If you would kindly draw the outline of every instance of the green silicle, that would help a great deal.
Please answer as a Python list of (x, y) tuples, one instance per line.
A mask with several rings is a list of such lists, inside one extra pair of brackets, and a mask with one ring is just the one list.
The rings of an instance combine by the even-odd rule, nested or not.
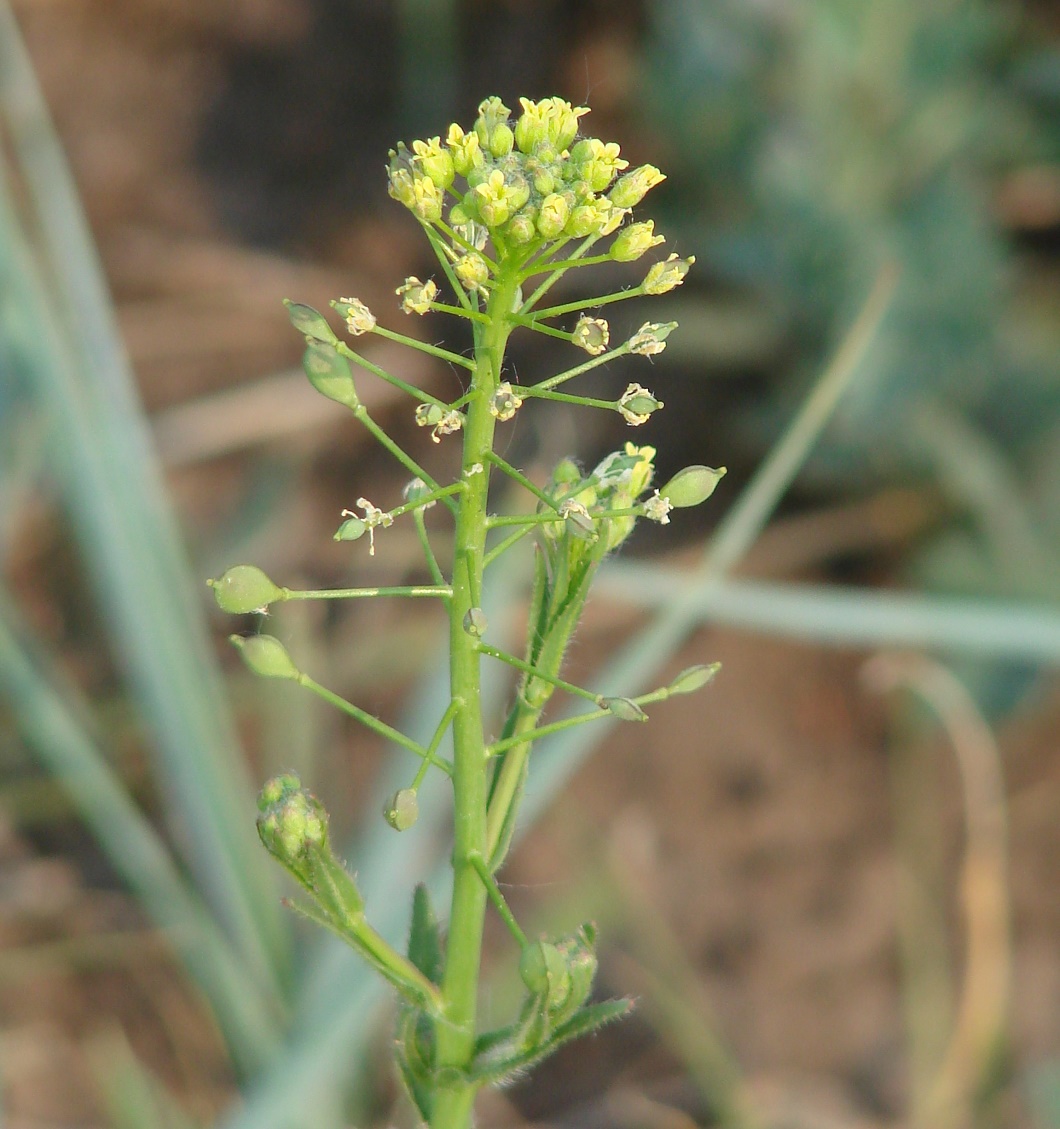
[[(566, 272), (603, 263), (632, 264), (663, 241), (650, 220), (632, 221), (632, 211), (665, 177), (650, 164), (630, 170), (617, 144), (578, 135), (587, 110), (557, 98), (521, 100), (517, 117), (496, 96), (485, 100), (473, 125), (390, 151), (388, 190), (418, 221), (438, 261), (437, 279), (407, 278), (395, 291), (405, 314), (443, 313), (462, 320), (471, 334), (471, 356), (390, 330), (355, 296), (333, 301), (345, 335), (312, 307), (287, 302), (291, 323), (305, 339), (304, 369), (315, 389), (345, 406), (412, 478), (401, 500), (380, 505), (361, 495), (342, 515), (334, 536), (356, 552), (385, 552), (386, 530), (401, 519), (412, 523), (423, 550), (424, 584), (308, 591), (280, 587), (255, 565), (238, 565), (210, 584), (223, 611), (253, 615), (290, 600), (397, 597), (438, 601), (448, 622), (451, 699), (426, 744), (405, 735), (311, 678), (273, 635), (233, 636), (249, 668), (260, 676), (291, 680), (420, 758), (415, 776), (386, 803), (383, 816), (397, 833), (416, 825), (419, 785), (432, 768), (450, 778), (453, 798), (453, 890), (445, 932), (422, 886), (414, 894), (408, 953), (400, 953), (372, 928), (354, 880), (332, 851), (325, 808), (289, 772), (265, 785), (258, 824), (263, 844), (303, 889), (307, 898), (293, 907), (341, 937), (395, 987), (399, 1000), (397, 1067), (420, 1118), (435, 1129), (468, 1129), (477, 1091), (520, 1074), (563, 1044), (626, 1013), (630, 1000), (591, 1002), (596, 963), (596, 929), (588, 923), (566, 937), (526, 938), (494, 877), (507, 856), (537, 737), (603, 718), (645, 723), (651, 704), (702, 688), (714, 675), (717, 665), (689, 667), (667, 686), (635, 698), (601, 697), (561, 678), (564, 657), (600, 563), (630, 536), (639, 518), (669, 524), (671, 511), (707, 500), (725, 470), (688, 466), (660, 489), (653, 488), (655, 448), (627, 442), (589, 471), (565, 458), (546, 482), (535, 482), (497, 453), (499, 431), (535, 398), (615, 413), (629, 426), (640, 427), (665, 405), (637, 382), (603, 400), (560, 391), (568, 382), (619, 357), (658, 355), (676, 324), (646, 322), (628, 339), (614, 345), (601, 307), (679, 287), (694, 260), (672, 254), (651, 264), (639, 283), (585, 302), (546, 305), (545, 296)], [(525, 538), (536, 544), (527, 641), (521, 655), (500, 647), (480, 606), (486, 574)], [(357, 392), (355, 372), (388, 382), (411, 399), (409, 422), (427, 429), (431, 443), (460, 443), (460, 469), (451, 482), (438, 482), (369, 413)], [(481, 1031), (477, 1009), (484, 915), (491, 904), (512, 935), (526, 996), (509, 1025)], [(438, 358), (466, 376), (464, 393), (449, 403), (391, 373), (345, 340), (381, 337)], [(538, 381), (519, 385), (504, 363), (508, 337), (519, 329), (566, 341), (581, 357), (570, 368)], [(483, 661), (504, 663), (514, 674), (513, 704), (498, 737), (487, 737), (482, 715), (480, 674)], [(438, 559), (424, 517), (432, 506), (446, 509), (453, 528), (451, 556)], [(519, 485), (529, 501), (506, 514), (490, 511), (491, 485), (497, 475)], [(543, 714), (556, 692), (584, 703), (582, 711), (546, 722)], [(451, 758), (439, 751), (449, 735)]]

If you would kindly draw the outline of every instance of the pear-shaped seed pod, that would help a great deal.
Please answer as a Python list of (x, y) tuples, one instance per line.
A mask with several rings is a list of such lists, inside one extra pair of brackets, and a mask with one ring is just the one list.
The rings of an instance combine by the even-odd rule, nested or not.
[(660, 495), (669, 501), (674, 508), (692, 507), (700, 504), (711, 496), (726, 471), (725, 467), (715, 469), (701, 465), (694, 465), (683, 468), (659, 491)]

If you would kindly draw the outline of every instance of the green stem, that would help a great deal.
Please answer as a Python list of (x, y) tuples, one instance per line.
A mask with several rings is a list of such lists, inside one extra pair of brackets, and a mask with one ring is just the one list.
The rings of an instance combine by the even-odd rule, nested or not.
[(453, 364), (470, 369), (474, 369), (474, 363), (467, 358), (443, 348), (397, 332), (389, 330), (377, 324), (372, 331), (375, 335), (412, 348)]
[(530, 532), (532, 527), (526, 526), (502, 540), (487, 552), (483, 560), (484, 568), (488, 568), (491, 564), (521, 540)]
[(553, 510), (558, 510), (558, 503), (517, 469), (494, 452), (490, 452), (487, 456), (488, 461), (492, 462), (499, 469)]
[(348, 346), (345, 342), (339, 341), (335, 346), (336, 351), (345, 358), (392, 386), (397, 388), (416, 400), (443, 408), (448, 407), (445, 402), (396, 376), (372, 362)]
[(521, 394), (527, 398), (537, 398), (570, 404), (576, 406), (589, 407), (619, 412), (621, 406), (615, 401), (610, 401), (555, 392), (547, 389), (532, 386), (523, 390)]
[[(435, 554), (430, 544), (425, 522), (424, 509), (420, 507), (413, 511), (413, 517), (417, 532), (424, 554), (428, 569), (436, 585), (447, 587)], [(451, 588), (449, 590), (451, 597)]]
[(531, 320), (538, 318), (550, 318), (573, 312), (582, 312), (587, 309), (595, 309), (601, 306), (641, 296), (644, 292), (642, 286), (639, 285), (628, 290), (617, 292), (603, 297), (567, 303), (542, 310), (535, 311)]
[(514, 938), (521, 949), (525, 949), (528, 943), (525, 934), (517, 922), (486, 862), (479, 856), (474, 856), (472, 861), (489, 897)]
[[(469, 404), (464, 428), (463, 467), (467, 487), (458, 501), (454, 550), (453, 596), (450, 602), (450, 682), (452, 699), (461, 703), (453, 718), (454, 766), (453, 776), (454, 810), (453, 887), (445, 968), (442, 980), (444, 1018), (436, 1024), (436, 1069), (446, 1078), (435, 1094), (431, 1129), (468, 1129), (477, 1085), (467, 1077), (475, 1049), (477, 998), (482, 936), (487, 895), (473, 860), (486, 857), (488, 768), (481, 709), (480, 658), (476, 639), (464, 629), (464, 620), (481, 589), (486, 537), (490, 455), (493, 447), (495, 419), (490, 412), (490, 401), (499, 381), (517, 280), (513, 272), (500, 274), (488, 304), (489, 325), (478, 327), (472, 388), (475, 394)], [(477, 463), (487, 468), (483, 473), (466, 474)]]
[(288, 588), (281, 588), (282, 595), (272, 602), (276, 603), (287, 600), (348, 599), (382, 596), (427, 597), (438, 597), (447, 598), (452, 595), (452, 589), (442, 584), (433, 586), (395, 586), (371, 588), (367, 587), (325, 590), (292, 590)]
[(599, 695), (595, 693), (551, 675), (530, 663), (520, 659), (515, 656), (486, 644), (479, 642), (478, 647), (480, 652), (505, 663), (516, 669), (544, 680), (554, 686), (567, 692), (595, 703), (599, 703)]
[(430, 762), (449, 776), (453, 776), (453, 767), (443, 758), (430, 751), (411, 738), (397, 730), (318, 683), (303, 672), (298, 679), (299, 684), (363, 724), (368, 728)]
[(521, 395), (538, 395), (543, 391), (550, 390), (565, 382), (612, 360), (629, 353), (628, 343), (624, 343), (614, 349), (596, 356), (590, 360), (536, 384), (531, 386), (526, 386)]

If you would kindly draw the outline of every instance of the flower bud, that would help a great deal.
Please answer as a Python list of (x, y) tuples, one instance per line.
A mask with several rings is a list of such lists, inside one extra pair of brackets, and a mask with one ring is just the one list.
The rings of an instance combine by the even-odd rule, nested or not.
[(695, 260), (695, 255), (685, 259), (679, 259), (675, 253), (671, 253), (666, 260), (654, 264), (650, 269), (642, 285), (643, 293), (650, 295), (659, 295), (670, 291), (683, 283), (684, 279)]
[(236, 635), (230, 636), (230, 641), (239, 650), (246, 665), (256, 674), (262, 677), (296, 680), (301, 677), (301, 673), (295, 666), (283, 644), (272, 635), (259, 634), (245, 637)]
[(359, 402), (348, 362), (332, 346), (311, 339), (303, 355), (303, 368), (310, 382), (316, 390), (326, 397), (352, 409), (359, 407)]
[(462, 621), (463, 631), (474, 638), (480, 638), (484, 636), (488, 628), (487, 618), (482, 608), (478, 607), (470, 607)]
[(620, 720), (634, 722), (643, 722), (648, 720), (647, 715), (639, 705), (630, 699), (622, 697), (600, 698), (600, 708), (604, 709)]
[(418, 801), (416, 791), (411, 788), (405, 788), (396, 792), (385, 805), (383, 813), (387, 823), (397, 831), (404, 831), (412, 827), (418, 819)]
[(411, 208), (416, 200), (413, 185), (414, 178), (407, 149), (402, 143), (396, 150), (391, 150), (389, 154), (390, 160), (388, 166), (388, 194), (406, 206)]
[(481, 150), (479, 137), (474, 131), (466, 134), (458, 124), (454, 123), (449, 127), (447, 142), (456, 173), (466, 178), (473, 169), (482, 165), (485, 159)]
[(557, 193), (552, 193), (542, 200), (537, 220), (537, 230), (545, 239), (554, 239), (562, 233), (570, 215), (570, 203), (564, 195)]
[(348, 332), (355, 337), (372, 332), (377, 324), (376, 319), (366, 305), (357, 298), (341, 298), (331, 304), (345, 321)]
[(564, 234), (576, 238), (582, 238), (594, 234), (599, 234), (607, 222), (611, 209), (610, 201), (602, 197), (588, 203), (579, 205), (572, 209), (570, 216), (564, 228)]
[(628, 167), (628, 161), (619, 157), (620, 147), (615, 143), (604, 143), (594, 137), (577, 142), (571, 150), (570, 156), (571, 162), (579, 169), (579, 174), (589, 185), (593, 192), (603, 192), (611, 184), (616, 172)]
[(438, 187), (429, 177), (413, 177), (413, 198), (412, 203), (408, 205), (415, 215), (424, 223), (431, 224), (438, 222), (442, 216), (442, 207), (444, 200), (443, 190)]
[(689, 667), (683, 670), (673, 679), (668, 688), (670, 695), (694, 693), (709, 683), (715, 676), (722, 666), (716, 662), (708, 665), (700, 664)]
[(290, 320), (297, 331), (307, 337), (333, 345), (338, 339), (322, 314), (310, 306), (284, 299), (284, 304), (287, 309)]
[[(484, 100), (479, 106), (479, 112), (474, 125), (474, 129), (483, 148), (490, 149), (492, 137), (499, 126), (507, 126), (511, 112), (503, 103), (499, 97), (493, 96)], [(494, 154), (499, 156), (504, 154)]]
[(301, 787), (298, 777), (293, 774), (284, 774), (267, 782), (258, 799), (259, 813), (257, 827), (263, 846), (280, 862), (301, 877), (308, 876), (311, 853), (328, 850), (328, 829), (326, 812), (316, 797)]
[(453, 265), (453, 269), (463, 286), (470, 291), (476, 290), (484, 284), (489, 278), (489, 267), (485, 260), (480, 254), (469, 252), (457, 259)]
[(503, 158), (512, 151), (514, 140), (514, 134), (508, 123), (500, 123), (494, 127), (490, 133), (488, 147), (493, 157), (497, 159)]
[(609, 326), (605, 320), (581, 315), (572, 333), (572, 343), (581, 348), (593, 356), (599, 355), (605, 351), (609, 342)]
[(539, 109), (538, 104), (522, 96), (519, 100), (523, 111), (516, 123), (514, 134), (515, 144), (522, 153), (529, 154), (538, 146), (548, 140), (548, 128), (543, 111)]
[(635, 261), (649, 249), (663, 242), (663, 236), (654, 236), (654, 221), (648, 221), (633, 224), (619, 232), (611, 246), (610, 253), (612, 259), (619, 262)]
[(414, 162), (418, 164), (421, 171), (443, 192), (452, 185), (455, 175), (454, 161), (450, 152), (442, 148), (439, 137), (435, 137), (426, 142), (420, 141), (413, 141), (413, 149), (416, 155)]
[(660, 354), (665, 348), (665, 341), (668, 336), (677, 326), (676, 322), (669, 323), (645, 323), (627, 343), (630, 352), (637, 355), (650, 356)]
[(618, 208), (631, 208), (640, 202), (650, 189), (656, 186), (667, 178), (658, 169), (650, 165), (644, 165), (620, 177), (611, 190), (610, 195), (611, 202)]
[(245, 614), (256, 611), (264, 611), (272, 602), (283, 599), (283, 590), (276, 586), (262, 570), (253, 565), (237, 565), (227, 570), (219, 579), (207, 581), (213, 589), (217, 603), (222, 610), (231, 614)]
[(537, 236), (537, 232), (534, 214), (524, 208), (510, 219), (504, 230), (505, 235), (513, 244), (522, 245), (533, 241)]
[(661, 496), (667, 499), (676, 508), (684, 508), (696, 506), (709, 498), (726, 472), (724, 467), (715, 469), (700, 465), (693, 465), (682, 469), (659, 491)]

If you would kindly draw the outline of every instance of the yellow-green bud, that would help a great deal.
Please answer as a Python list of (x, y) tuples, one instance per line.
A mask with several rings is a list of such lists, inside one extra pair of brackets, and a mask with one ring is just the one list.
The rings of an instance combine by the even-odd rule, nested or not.
[(572, 343), (594, 356), (601, 354), (606, 350), (609, 342), (609, 327), (607, 322), (603, 319), (591, 317), (583, 314), (579, 318), (572, 333)]
[(659, 295), (670, 291), (682, 284), (691, 266), (695, 261), (695, 256), (680, 260), (675, 253), (671, 253), (666, 260), (654, 264), (650, 269), (642, 284), (643, 293), (650, 295)]
[(259, 634), (245, 637), (236, 635), (230, 636), (230, 641), (239, 650), (246, 665), (256, 674), (263, 677), (296, 680), (301, 677), (300, 671), (296, 668), (283, 644), (272, 635)]
[(650, 189), (656, 186), (667, 178), (658, 169), (650, 165), (644, 165), (620, 177), (610, 192), (610, 199), (615, 206), (621, 208), (631, 208), (640, 202)]
[(663, 236), (654, 236), (654, 222), (650, 220), (633, 224), (619, 232), (611, 246), (610, 254), (612, 259), (619, 262), (635, 261), (649, 249), (663, 242)]
[(522, 96), (519, 100), (523, 111), (516, 123), (514, 134), (515, 144), (521, 152), (529, 155), (535, 148), (548, 140), (548, 126), (544, 112), (540, 109), (538, 104)]
[(571, 161), (579, 170), (579, 175), (586, 180), (593, 192), (602, 192), (610, 185), (617, 171), (627, 168), (629, 162), (619, 157), (620, 148), (617, 143), (604, 143), (597, 139), (589, 138), (578, 142), (571, 150)]
[(384, 806), (384, 817), (389, 825), (397, 831), (403, 831), (412, 827), (418, 819), (418, 801), (416, 792), (411, 787), (397, 791)]
[(283, 590), (274, 584), (262, 570), (253, 565), (237, 565), (227, 570), (219, 579), (207, 581), (213, 589), (217, 603), (222, 610), (231, 614), (245, 614), (256, 611), (264, 611), (271, 603), (284, 598)]
[(414, 180), (412, 172), (405, 163), (401, 163), (401, 159), (392, 150), (391, 155), (391, 163), (388, 170), (388, 195), (410, 208), (415, 204)]
[(502, 158), (511, 152), (514, 144), (514, 134), (507, 122), (496, 125), (490, 132), (488, 148), (493, 157), (497, 159)]
[(697, 506), (710, 497), (726, 472), (725, 467), (715, 469), (701, 465), (693, 465), (682, 469), (658, 492), (676, 508), (684, 508)]
[(287, 309), (290, 320), (295, 329), (308, 338), (331, 344), (337, 342), (337, 337), (321, 313), (310, 306), (284, 299), (284, 304)]
[(443, 192), (452, 185), (455, 175), (455, 168), (453, 158), (450, 152), (442, 147), (438, 136), (426, 141), (413, 141), (413, 149), (416, 155), (414, 160), (424, 174)]
[(466, 134), (458, 124), (454, 123), (449, 127), (447, 142), (456, 172), (466, 178), (473, 169), (484, 164), (485, 159), (481, 149), (479, 137), (474, 131)]
[(496, 95), (484, 100), (479, 106), (479, 112), (474, 125), (474, 129), (483, 148), (489, 149), (492, 136), (497, 127), (501, 125), (507, 125), (510, 117), (510, 111)]
[(310, 382), (316, 390), (326, 397), (351, 408), (359, 407), (359, 402), (348, 362), (332, 346), (311, 339), (303, 355), (303, 368)]
[(520, 245), (532, 242), (537, 236), (534, 211), (524, 208), (511, 218), (504, 230), (507, 237), (513, 244)]
[(453, 265), (454, 271), (465, 288), (470, 291), (480, 287), (489, 279), (489, 268), (484, 258), (477, 253), (469, 252), (460, 257)]
[(301, 790), (301, 781), (297, 774), (291, 772), (280, 774), (267, 781), (260, 791), (257, 802), (259, 811), (265, 811), (271, 806), (278, 803), (293, 793)]
[(425, 223), (431, 224), (439, 221), (442, 216), (442, 207), (444, 199), (443, 191), (428, 177), (413, 177), (413, 202), (408, 205), (415, 215)]
[(711, 664), (700, 664), (689, 667), (683, 670), (673, 679), (668, 688), (670, 695), (694, 693), (709, 683), (715, 676), (721, 668), (721, 664), (716, 662)]
[(562, 233), (570, 215), (570, 203), (564, 194), (552, 193), (542, 200), (537, 220), (537, 230), (545, 239), (554, 239)]

